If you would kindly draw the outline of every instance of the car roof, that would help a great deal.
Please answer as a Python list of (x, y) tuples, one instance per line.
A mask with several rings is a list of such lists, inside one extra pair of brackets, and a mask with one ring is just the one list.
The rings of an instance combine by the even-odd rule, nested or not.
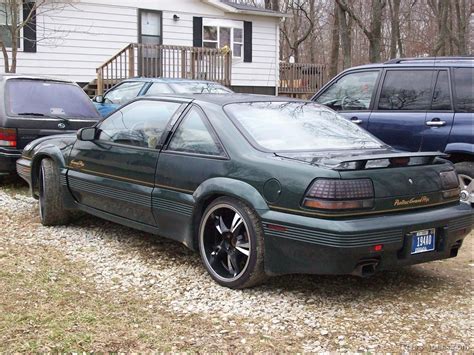
[(246, 94), (241, 94), (235, 93), (233, 94), (169, 94), (149, 96), (143, 96), (136, 99), (136, 100), (159, 99), (176, 99), (185, 102), (203, 102), (215, 104), (219, 106), (223, 106), (234, 103), (255, 102), (302, 102), (315, 103), (310, 101), (291, 98), (290, 97), (266, 95)]
[(8, 80), (13, 79), (32, 80), (47, 81), (51, 81), (64, 83), (71, 84), (75, 84), (74, 82), (67, 80), (51, 77), (41, 76), (29, 75), (10, 73), (6, 73), (4, 74), (0, 74), (0, 81)]
[(387, 61), (383, 63), (376, 63), (363, 65), (349, 68), (348, 70), (370, 69), (379, 68), (395, 68), (418, 67), (474, 67), (474, 56), (462, 56), (460, 57), (429, 57), (407, 58), (398, 58)]
[(155, 82), (176, 83), (209, 83), (222, 85), (220, 83), (212, 81), (204, 80), (198, 80), (179, 78), (156, 78), (138, 77), (134, 77), (136, 78), (131, 78), (123, 80), (122, 82)]

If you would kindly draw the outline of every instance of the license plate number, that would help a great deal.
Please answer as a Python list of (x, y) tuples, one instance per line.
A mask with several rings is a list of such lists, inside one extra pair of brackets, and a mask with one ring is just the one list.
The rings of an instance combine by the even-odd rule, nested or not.
[(412, 237), (412, 247), (411, 254), (415, 254), (433, 251), (435, 248), (435, 229), (430, 229), (426, 230), (418, 231), (410, 233)]

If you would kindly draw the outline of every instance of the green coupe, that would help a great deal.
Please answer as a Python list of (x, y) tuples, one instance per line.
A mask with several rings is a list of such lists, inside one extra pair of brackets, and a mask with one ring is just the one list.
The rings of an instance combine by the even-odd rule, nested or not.
[(294, 273), (371, 275), (377, 271), (456, 256), (473, 223), (471, 206), (459, 203), (458, 179), (452, 164), (444, 160), (441, 153), (406, 153), (396, 151), (329, 109), (312, 102), (266, 96), (238, 95), (200, 95), (190, 96), (140, 98), (126, 105), (93, 127), (80, 130), (77, 135), (54, 136), (37, 140), (27, 146), (17, 164), (17, 172), (29, 183), (32, 194), (39, 199), (41, 221), (45, 225), (66, 224), (72, 212), (78, 210), (134, 228), (176, 240), (200, 252), (204, 266), (214, 280), (223, 286), (241, 288), (254, 286), (272, 275)]

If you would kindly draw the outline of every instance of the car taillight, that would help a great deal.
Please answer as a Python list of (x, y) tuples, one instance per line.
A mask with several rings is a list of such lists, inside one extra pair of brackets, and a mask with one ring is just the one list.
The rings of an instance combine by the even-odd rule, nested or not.
[(17, 145), (17, 136), (16, 129), (4, 128), (0, 128), (0, 146), (3, 147), (16, 147)]
[(450, 171), (441, 172), (440, 174), (441, 184), (443, 192), (442, 193), (444, 198), (446, 199), (450, 198), (459, 197), (460, 195), (460, 185), (459, 180), (457, 174), (454, 170), (450, 170)]
[(374, 189), (372, 180), (368, 179), (340, 180), (341, 179), (316, 179), (307, 192), (303, 204), (304, 207), (327, 210), (342, 210), (365, 209), (374, 207)]

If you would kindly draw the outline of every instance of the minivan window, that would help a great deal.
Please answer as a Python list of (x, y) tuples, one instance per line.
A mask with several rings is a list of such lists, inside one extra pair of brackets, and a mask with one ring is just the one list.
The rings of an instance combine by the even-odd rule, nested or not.
[(340, 111), (368, 110), (379, 72), (380, 71), (366, 71), (360, 72), (350, 73), (342, 77), (334, 83), (320, 96), (316, 100), (317, 103), (325, 105), (335, 110)]
[(225, 106), (225, 110), (240, 126), (247, 137), (265, 150), (276, 152), (281, 151), (309, 151), (349, 149), (374, 149), (382, 147), (382, 143), (361, 128), (345, 119), (335, 112), (317, 104), (304, 102), (252, 102), (250, 103), (238, 103)]
[(449, 84), (447, 71), (440, 71), (438, 74), (437, 81), (434, 89), (432, 102), (431, 106), (431, 110), (441, 111), (446, 110), (451, 110), (452, 108), (451, 101)]
[(100, 116), (90, 100), (81, 88), (72, 84), (60, 82), (22, 79), (9, 79), (6, 88), (6, 94), (7, 106), (9, 113), (16, 115), (35, 117), (35, 116), (75, 118), (81, 119), (82, 118), (99, 118)]
[(456, 111), (461, 112), (474, 113), (474, 91), (473, 87), (474, 81), (474, 68), (455, 68), (454, 71), (455, 98), (456, 102)]
[(378, 109), (383, 110), (399, 110), (426, 111), (430, 109), (432, 99), (431, 94), (436, 72), (432, 70), (389, 70), (386, 74), (379, 100)]

